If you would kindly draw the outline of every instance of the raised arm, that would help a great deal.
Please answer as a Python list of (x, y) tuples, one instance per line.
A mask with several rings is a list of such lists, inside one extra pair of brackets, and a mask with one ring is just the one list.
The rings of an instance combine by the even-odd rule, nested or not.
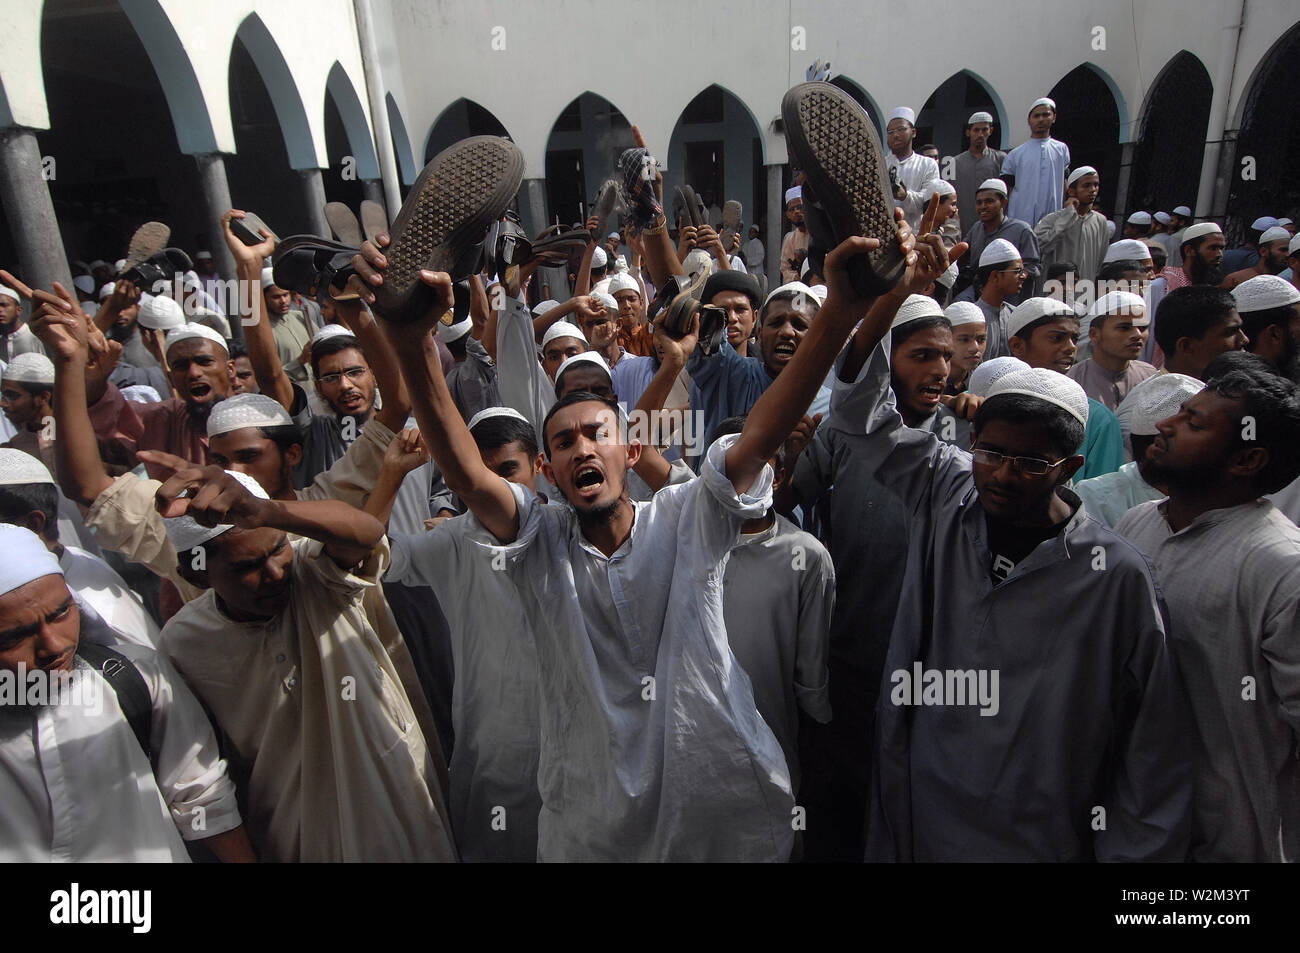
[(382, 469), (363, 509), (387, 527), (401, 485), (410, 472), (429, 460), (429, 453), (422, 443), (418, 429), (404, 429), (391, 441), (385, 453)]
[[(398, 356), (424, 442), (443, 473), (448, 487), (459, 496), (495, 538), (504, 542), (515, 540), (518, 532), (518, 508), (508, 483), (483, 464), (481, 455), (448, 390), (430, 331), (439, 316), (452, 306), (452, 284), (449, 274), (422, 271), (419, 278), (437, 292), (432, 309), (418, 320), (405, 323), (388, 322), (378, 313), (384, 333), (388, 336)], [(362, 252), (352, 259), (358, 275), (372, 288), (381, 285), (387, 261), (380, 249), (388, 245), (388, 236), (384, 234), (362, 245)], [(517, 277), (513, 287), (507, 286), (507, 295), (518, 293)], [(374, 293), (366, 290), (364, 296), (373, 307)]]
[[(633, 413), (639, 417), (653, 422), (658, 418), (675, 382), (686, 364), (688, 358), (695, 350), (698, 338), (699, 324), (698, 315), (693, 318), (690, 332), (680, 339), (675, 339), (662, 330), (663, 314), (654, 321), (656, 347), (661, 357), (660, 367), (643, 393)], [(633, 469), (645, 482), (655, 493), (669, 482), (672, 466), (656, 447), (647, 443)]]
[(258, 229), (264, 238), (264, 242), (250, 247), (234, 235), (231, 229), (231, 221), (236, 218), (243, 218), (245, 213), (240, 210), (230, 210), (222, 216), (222, 226), (227, 244), (236, 263), (236, 274), (241, 289), (248, 289), (250, 301), (245, 301), (242, 291), (236, 298), (236, 309), (242, 309), (245, 304), (252, 304), (248, 315), (238, 315), (244, 322), (244, 338), (250, 361), (261, 393), (274, 398), (288, 412), (293, 413), (294, 389), (280, 361), (261, 289), (262, 261), (273, 253), (276, 240), (264, 229)]

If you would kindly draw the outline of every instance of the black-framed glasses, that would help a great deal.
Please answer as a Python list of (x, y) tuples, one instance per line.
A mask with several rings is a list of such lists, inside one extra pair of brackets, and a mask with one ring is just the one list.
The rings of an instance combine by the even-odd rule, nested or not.
[(1014, 268), (1000, 269), (1000, 273), (1017, 275), (1020, 276), (1027, 276), (1027, 269), (1022, 265)]
[(1042, 476), (1070, 458), (1066, 457), (1053, 463), (1039, 458), (1021, 456), (1008, 456), (995, 451), (973, 448), (970, 452), (975, 462), (987, 466), (998, 468), (1006, 461), (1010, 462), (1013, 471), (1021, 474)]
[(319, 379), (320, 383), (332, 386), (338, 384), (345, 374), (350, 381), (357, 382), (364, 380), (369, 371), (367, 367), (359, 366), (345, 368), (343, 372), (335, 372), (322, 375)]

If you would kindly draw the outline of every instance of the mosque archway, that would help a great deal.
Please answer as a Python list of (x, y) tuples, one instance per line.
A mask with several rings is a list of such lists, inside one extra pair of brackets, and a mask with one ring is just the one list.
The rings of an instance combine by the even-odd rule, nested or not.
[(1166, 211), (1184, 204), (1195, 211), (1214, 86), (1202, 60), (1183, 49), (1166, 64), (1153, 84), (1143, 108), (1141, 126), (1135, 150), (1128, 195), (1127, 208)]
[(1100, 209), (1112, 218), (1125, 210), (1115, 208), (1121, 163), (1120, 137), (1123, 129), (1120, 106), (1112, 89), (1103, 76), (1089, 64), (1082, 64), (1067, 74), (1053, 86), (1048, 95), (1057, 105), (1057, 120), (1052, 131), (1053, 137), (1067, 144), (1070, 150), (1072, 168), (1088, 165), (1097, 168), (1101, 184)]
[(570, 102), (560, 113), (552, 125), (547, 141), (545, 171), (549, 222), (568, 225), (582, 222), (589, 213), (604, 180), (614, 177), (617, 160), (623, 150), (634, 145), (629, 120), (612, 102), (588, 90)]
[(916, 133), (913, 148), (919, 151), (925, 145), (932, 144), (938, 147), (940, 157), (954, 156), (968, 149), (969, 144), (964, 135), (966, 123), (972, 113), (979, 111), (989, 112), (996, 119), (988, 144), (990, 148), (1005, 150), (1006, 133), (1004, 109), (988, 84), (970, 70), (961, 70), (948, 78), (936, 89), (917, 112)]
[(716, 83), (697, 94), (684, 108), (671, 134), (665, 178), (665, 202), (674, 186), (685, 183), (695, 189), (706, 205), (720, 209), (727, 200), (736, 200), (742, 204), (744, 226), (766, 221), (767, 201), (762, 132), (753, 115), (739, 98)]

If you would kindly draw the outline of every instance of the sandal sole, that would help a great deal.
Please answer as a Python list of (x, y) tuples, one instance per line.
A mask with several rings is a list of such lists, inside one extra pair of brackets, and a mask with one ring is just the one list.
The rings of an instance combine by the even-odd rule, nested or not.
[(524, 171), (523, 153), (507, 139), (481, 135), (458, 142), (435, 157), (419, 175), (391, 230), (392, 243), (383, 251), (388, 262), (383, 284), (375, 291), (375, 307), (385, 313), (386, 319), (399, 322), (418, 319), (427, 307), (433, 291), (419, 279), (420, 270), (448, 272), (454, 281), (466, 277), (477, 265), (475, 252), (492, 223), (501, 217), (521, 185)]
[(805, 83), (788, 90), (781, 105), (788, 147), (823, 206), (839, 241), (857, 235), (880, 240), (880, 248), (848, 261), (849, 276), (860, 295), (879, 295), (891, 289), (902, 276), (906, 264), (900, 248), (883, 147), (866, 113), (851, 97), (830, 83)]

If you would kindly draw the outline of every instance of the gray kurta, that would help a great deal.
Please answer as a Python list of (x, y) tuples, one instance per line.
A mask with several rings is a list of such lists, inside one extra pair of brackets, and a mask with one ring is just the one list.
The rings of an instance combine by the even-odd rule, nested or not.
[(977, 158), (968, 149), (955, 157), (955, 180), (961, 229), (963, 233), (968, 232), (978, 221), (975, 204), (978, 187), (983, 181), (999, 176), (1006, 153), (992, 148), (986, 148), (983, 154)]
[(1105, 257), (1109, 242), (1106, 217), (1095, 209), (1086, 216), (1080, 216), (1074, 208), (1064, 208), (1041, 217), (1034, 229), (1044, 273), (1051, 264), (1064, 261), (1072, 262), (1077, 266), (1076, 279), (1094, 281)]

